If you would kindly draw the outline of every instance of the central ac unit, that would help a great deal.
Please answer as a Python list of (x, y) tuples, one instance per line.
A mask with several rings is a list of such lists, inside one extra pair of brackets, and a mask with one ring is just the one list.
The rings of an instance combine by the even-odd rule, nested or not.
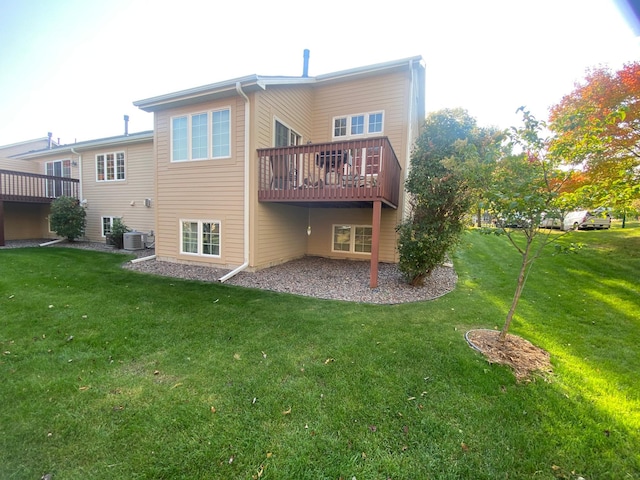
[(124, 245), (124, 250), (140, 250), (145, 248), (146, 234), (139, 232), (128, 232), (123, 235)]

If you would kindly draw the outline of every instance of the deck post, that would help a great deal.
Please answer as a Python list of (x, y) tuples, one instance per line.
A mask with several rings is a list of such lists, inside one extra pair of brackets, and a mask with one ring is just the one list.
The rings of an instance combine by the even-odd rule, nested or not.
[(370, 288), (377, 288), (378, 284), (378, 270), (379, 248), (379, 244), (381, 220), (381, 208), (382, 204), (379, 200), (373, 202), (372, 234), (372, 248), (371, 255), (370, 278)]
[(0, 200), (0, 246), (5, 246), (5, 241), (4, 222), (4, 201)]

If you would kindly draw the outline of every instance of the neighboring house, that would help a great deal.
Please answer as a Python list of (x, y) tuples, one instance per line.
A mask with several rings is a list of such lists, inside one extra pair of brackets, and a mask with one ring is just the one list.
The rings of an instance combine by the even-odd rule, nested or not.
[(425, 73), (421, 57), (410, 58), (313, 77), (269, 77), (253, 75), (133, 102), (140, 109), (154, 113), (156, 197), (156, 254), (159, 260), (203, 264), (232, 269), (231, 275), (243, 268), (260, 269), (307, 255), (344, 259), (359, 259), (371, 261), (370, 287), (376, 287), (378, 262), (398, 262), (396, 226), (402, 221), (406, 206), (404, 187), (411, 150), (425, 116)]
[(70, 163), (56, 162), (44, 164), (15, 157), (19, 154), (37, 150), (57, 148), (58, 144), (54, 142), (50, 133), (48, 137), (13, 144), (0, 147), (0, 246), (5, 245), (5, 240), (40, 238), (47, 237), (50, 203), (58, 196), (64, 194), (78, 197), (79, 181), (77, 177), (77, 169), (73, 168)]
[[(0, 177), (2, 197), (0, 201), (4, 201), (4, 239), (43, 238), (55, 237), (55, 233), (50, 231), (48, 220), (51, 200), (61, 195), (73, 196), (81, 201), (87, 212), (85, 235), (85, 240), (101, 242), (110, 231), (114, 219), (120, 218), (129, 228), (148, 233), (155, 229), (154, 199), (155, 193), (155, 170), (153, 150), (153, 131), (137, 133), (81, 142), (68, 145), (53, 145), (16, 154), (6, 161), (15, 169), (12, 173), (5, 173)], [(38, 191), (26, 191), (17, 196), (15, 191), (8, 192), (8, 183), (31, 184), (28, 175), (39, 171), (37, 178), (42, 183)], [(23, 174), (15, 172), (21, 166), (20, 170)]]

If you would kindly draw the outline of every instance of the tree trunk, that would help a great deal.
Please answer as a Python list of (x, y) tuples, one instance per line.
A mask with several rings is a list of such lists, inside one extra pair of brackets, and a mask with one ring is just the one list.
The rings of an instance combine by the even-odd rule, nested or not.
[(515, 291), (511, 306), (506, 318), (505, 323), (499, 335), (499, 341), (504, 342), (512, 320), (513, 316), (515, 312), (525, 284), (526, 276), (526, 271), (532, 242), (528, 239), (525, 251), (522, 255), (522, 261)]
[(480, 206), (478, 204), (477, 209), (477, 227), (480, 228), (482, 227), (482, 210)]
[(626, 208), (623, 213), (622, 224), (622, 228), (625, 228), (626, 224)]

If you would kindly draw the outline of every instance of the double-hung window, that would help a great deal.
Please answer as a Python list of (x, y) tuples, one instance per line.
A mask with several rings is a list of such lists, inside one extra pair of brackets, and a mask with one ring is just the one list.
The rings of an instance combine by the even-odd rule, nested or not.
[(228, 158), (231, 154), (231, 141), (230, 108), (174, 117), (171, 120), (171, 161), (175, 162), (182, 161)]
[(372, 249), (372, 226), (350, 225), (333, 225), (332, 251), (337, 252), (370, 254)]
[(220, 257), (220, 221), (187, 220), (181, 221), (181, 253), (191, 254), (195, 255)]
[(118, 181), (125, 180), (125, 156), (124, 152), (115, 152), (96, 155), (96, 179), (98, 182), (111, 181)]
[(369, 112), (371, 113), (356, 114), (338, 117), (334, 117), (333, 122), (333, 138), (363, 137), (375, 135), (381, 135), (383, 132), (383, 112)]

